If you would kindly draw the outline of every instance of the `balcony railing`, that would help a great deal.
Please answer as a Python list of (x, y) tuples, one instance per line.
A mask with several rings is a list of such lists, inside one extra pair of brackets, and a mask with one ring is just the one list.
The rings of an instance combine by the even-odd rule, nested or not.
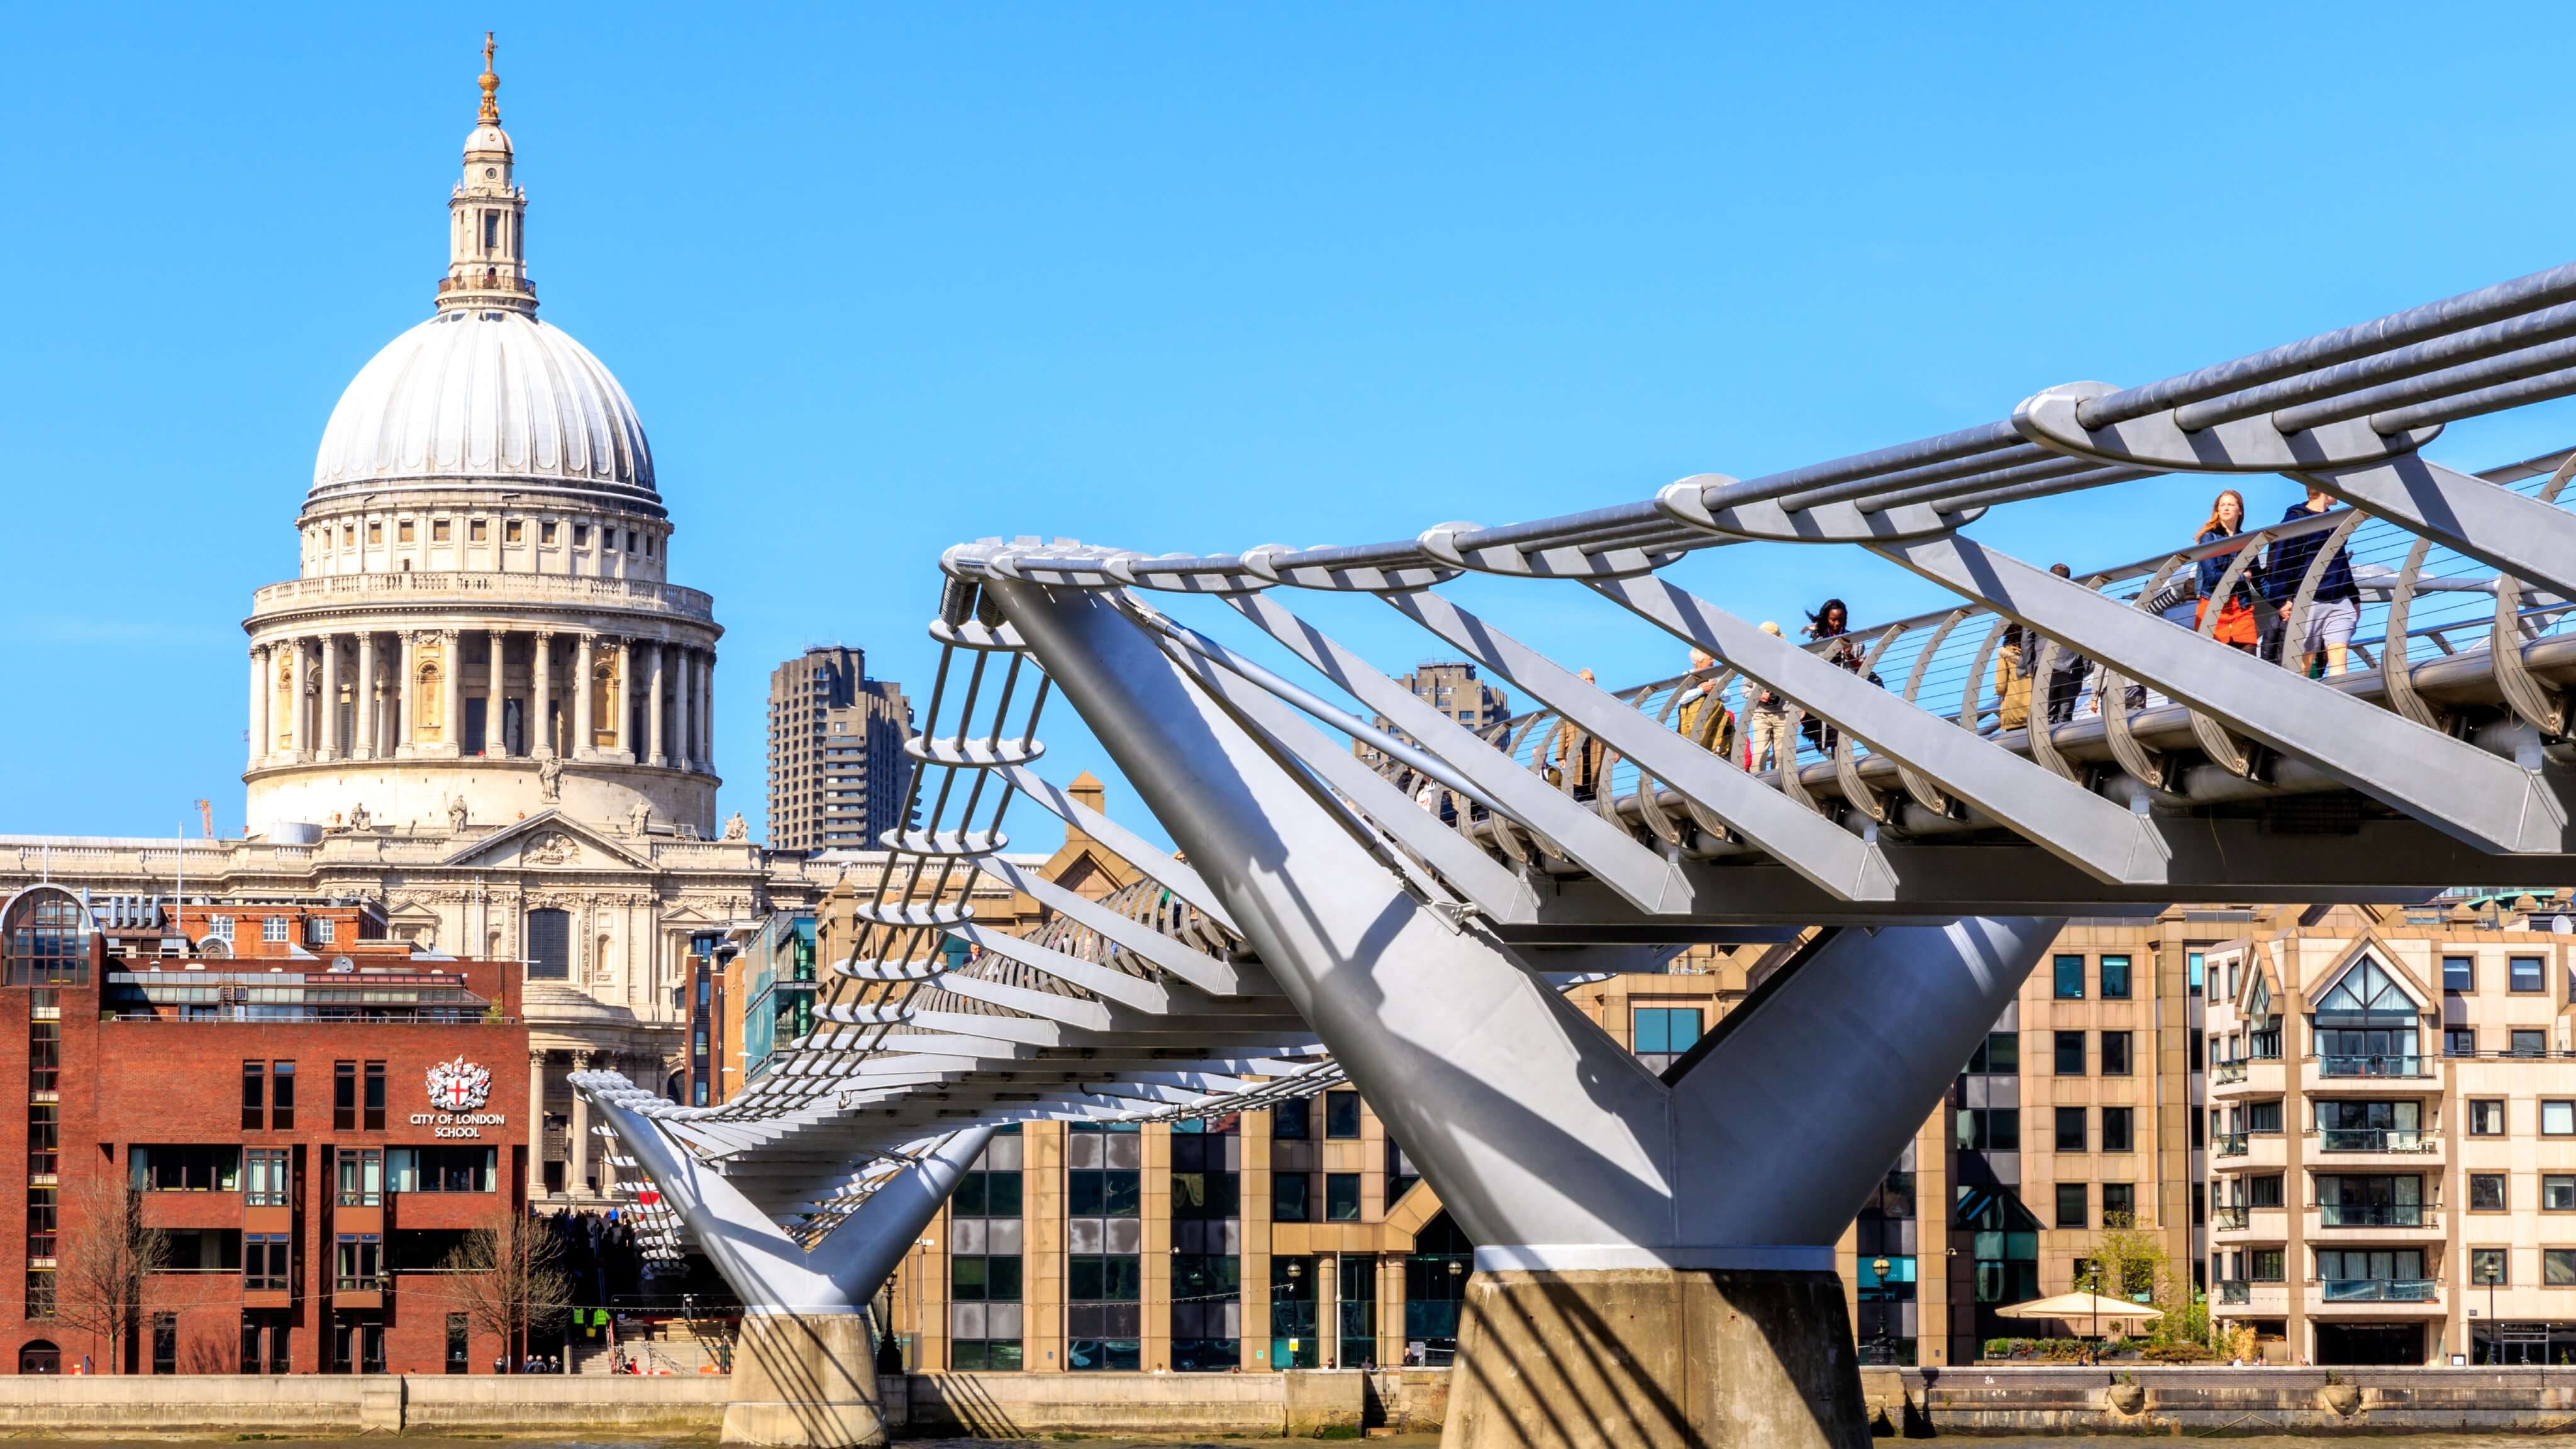
[(324, 606), (450, 601), (590, 605), (703, 620), (712, 618), (712, 597), (703, 591), (643, 579), (492, 571), (358, 572), (307, 577), (266, 585), (254, 591), (254, 617)]
[(2318, 1133), (2322, 1150), (2329, 1152), (2375, 1153), (2429, 1153), (2439, 1151), (2439, 1137), (2437, 1133), (2414, 1129), (2320, 1129)]
[(2327, 1056), (2320, 1058), (2320, 1075), (2330, 1078), (2421, 1078), (2429, 1075), (2424, 1057), (2416, 1055), (2376, 1055), (2372, 1056)]
[(2221, 1157), (2247, 1156), (2250, 1150), (2248, 1132), (2220, 1133), (2216, 1139), (2217, 1155)]
[(2247, 1076), (2248, 1062), (2240, 1060), (2214, 1063), (2210, 1069), (2209, 1078), (2212, 1085), (2223, 1085), (2244, 1082)]
[(2240, 1231), (2248, 1228), (2250, 1221), (2250, 1206), (2241, 1204), (2221, 1204), (2211, 1208), (2211, 1222), (2216, 1229), (2227, 1231)]
[(2242, 1280), (2221, 1280), (2216, 1284), (2217, 1302), (2223, 1305), (2242, 1305), (2250, 1303), (2250, 1282)]
[(2354, 1280), (2325, 1280), (2320, 1285), (2324, 1302), (2335, 1303), (2385, 1302), (2394, 1303), (2430, 1303), (2436, 1300), (2437, 1282), (2429, 1279), (2358, 1279)]
[(2416, 1203), (2325, 1203), (2318, 1206), (2321, 1225), (2325, 1227), (2390, 1227), (2417, 1228), (2437, 1225), (2437, 1219), (2427, 1205)]

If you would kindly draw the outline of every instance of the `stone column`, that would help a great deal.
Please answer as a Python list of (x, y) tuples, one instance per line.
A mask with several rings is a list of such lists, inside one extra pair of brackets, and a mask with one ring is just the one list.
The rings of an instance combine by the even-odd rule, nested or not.
[(712, 677), (716, 661), (715, 650), (710, 649), (703, 651), (698, 683), (700, 693), (698, 718), (701, 735), (701, 747), (697, 756), (702, 770), (710, 774), (716, 773), (713, 748)]
[(311, 680), (308, 651), (304, 639), (289, 640), (289, 645), (293, 650), (291, 691), (290, 744), (294, 759), (300, 762), (309, 758), (312, 745), (307, 698)]
[(484, 754), (491, 758), (507, 758), (509, 753), (504, 728), (506, 693), (505, 685), (506, 635), (504, 631), (492, 630), (490, 636), (486, 697), (486, 737)]
[(412, 683), (416, 660), (414, 632), (406, 630), (397, 635), (397, 678), (390, 696), (394, 709), (391, 737), (394, 753), (399, 757), (407, 757), (414, 741), (415, 716)]
[(462, 756), (462, 705), (461, 632), (453, 630), (441, 631), (443, 688), (442, 693), (442, 739), (445, 752), (451, 756)]
[(594, 685), (593, 635), (585, 632), (577, 636), (573, 709), (572, 756), (578, 759), (589, 759), (595, 754)]
[(678, 673), (674, 694), (674, 716), (676, 743), (673, 762), (676, 768), (686, 771), (692, 769), (696, 755), (694, 747), (692, 696), (694, 688), (694, 651), (682, 646), (676, 650)]
[[(589, 1097), (577, 1090), (572, 1093), (567, 1164), (567, 1194), (575, 1197), (588, 1194), (588, 1174), (591, 1152)], [(574, 1070), (589, 1071), (595, 1063), (594, 1054), (578, 1050), (574, 1055)]]
[(648, 658), (646, 669), (646, 742), (650, 764), (656, 767), (667, 767), (670, 763), (665, 747), (664, 712), (664, 660), (667, 647), (657, 642), (647, 644)]
[(1319, 1252), (1315, 1257), (1317, 1284), (1317, 1332), (1321, 1340), (1319, 1363), (1323, 1369), (1339, 1369), (1341, 1329), (1340, 1317), (1339, 1252), (1335, 1250)]
[(249, 649), (251, 684), (248, 767), (255, 769), (262, 765), (273, 741), (270, 707), (274, 691), (270, 668), (271, 650), (268, 645), (254, 645)]
[(620, 760), (633, 762), (635, 742), (632, 737), (631, 674), (635, 650), (632, 640), (621, 637), (613, 641), (615, 687), (610, 691), (608, 703), (612, 713), (613, 747)]
[(340, 677), (337, 633), (326, 633), (321, 640), (321, 682), (317, 692), (318, 740), (317, 758), (324, 761), (338, 759), (342, 745), (339, 735), (337, 706)]
[(544, 1095), (546, 1052), (532, 1048), (528, 1053), (529, 1065), (527, 1101), (528, 1165), (527, 1191), (530, 1199), (543, 1196), (543, 1165)]
[(539, 631), (533, 634), (531, 712), (535, 743), (532, 753), (538, 759), (548, 758), (556, 755), (550, 718), (552, 702), (550, 651), (553, 634), (547, 631)]
[(355, 701), (353, 710), (357, 731), (352, 754), (356, 760), (372, 760), (382, 743), (381, 705), (378, 696), (378, 668), (375, 650), (375, 633), (368, 631), (359, 634), (357, 640), (358, 677), (354, 687)]

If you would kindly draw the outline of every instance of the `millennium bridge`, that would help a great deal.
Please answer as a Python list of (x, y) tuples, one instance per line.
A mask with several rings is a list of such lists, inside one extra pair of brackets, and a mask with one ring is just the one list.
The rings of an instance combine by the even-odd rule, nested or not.
[[(2576, 687), (2576, 520), (2560, 502), (2576, 449), (2469, 474), (2422, 456), (2447, 424), (2576, 394), (2576, 264), (2141, 386), (2057, 385), (1985, 425), (1750, 479), (1698, 474), (1631, 502), (1508, 526), (1446, 521), (1397, 542), (1186, 556), (1021, 537), (952, 547), (931, 632), (944, 651), (913, 754), (913, 811), (806, 1036), (723, 1106), (684, 1108), (607, 1073), (577, 1079), (659, 1201), (646, 1210), (661, 1251), (702, 1250), (747, 1305), (729, 1441), (848, 1445), (882, 1440), (862, 1310), (998, 1124), (1035, 1119), (1133, 1119), (1232, 1111), (1346, 1080), (1360, 1088), (1477, 1248), (1444, 1444), (1854, 1446), (1866, 1438), (1854, 1351), (1830, 1247), (2067, 917), (2194, 902), (2409, 902), (2455, 885), (2576, 884), (2569, 690)], [(2056, 572), (1979, 542), (1978, 521), (2017, 502), (2177, 473), (2279, 475), (2331, 500), (2297, 520)], [(1670, 575), (1696, 552), (1757, 540), (1872, 553), (1956, 596), (1955, 607), (1795, 643), (1681, 587)], [(1798, 943), (1699, 1047), (1659, 1074), (1629, 1055), (1563, 999), (1566, 981), (1661, 967), (1692, 943)], [(1297, 612), (1307, 593), (1371, 596), (1537, 706), (1512, 720), (1463, 726)], [(1584, 590), (1701, 659), (1677, 677), (1604, 688), (1509, 631)], [(1095, 902), (1039, 879), (1001, 852), (1012, 807), (1059, 815), (1157, 886)], [(1123, 771), (1173, 852), (1048, 779), (1038, 722), (1059, 696)], [(2340, 673), (2308, 668), (2308, 635), (2346, 563), (2360, 614)], [(1027, 893), (1052, 917), (1019, 935), (979, 924), (964, 899), (979, 877)], [(1445, 587), (1475, 574), (1507, 582), (1473, 613)], [(1778, 707), (1761, 756), (1736, 732)], [(2238, 647), (2257, 624), (2284, 648)]]

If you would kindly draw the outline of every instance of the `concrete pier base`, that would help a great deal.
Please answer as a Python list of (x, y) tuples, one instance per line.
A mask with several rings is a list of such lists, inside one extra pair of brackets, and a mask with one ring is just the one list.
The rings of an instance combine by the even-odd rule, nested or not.
[(783, 1449), (855, 1449), (885, 1445), (888, 1436), (878, 1398), (874, 1362), (863, 1321), (856, 1313), (828, 1314), (752, 1313), (742, 1318), (731, 1380), (735, 1396), (724, 1412), (721, 1442), (728, 1445), (779, 1446)]
[(1832, 1273), (1624, 1269), (1588, 1271), (1478, 1271), (1468, 1284), (1442, 1449), (1864, 1449), (1869, 1433), (1842, 1285)]

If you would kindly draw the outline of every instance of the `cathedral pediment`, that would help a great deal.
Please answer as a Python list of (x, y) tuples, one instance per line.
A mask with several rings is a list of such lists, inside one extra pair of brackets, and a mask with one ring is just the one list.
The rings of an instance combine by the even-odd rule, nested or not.
[(654, 863), (625, 843), (555, 811), (546, 811), (470, 842), (441, 863), (475, 869), (594, 870), (604, 869), (652, 871)]

